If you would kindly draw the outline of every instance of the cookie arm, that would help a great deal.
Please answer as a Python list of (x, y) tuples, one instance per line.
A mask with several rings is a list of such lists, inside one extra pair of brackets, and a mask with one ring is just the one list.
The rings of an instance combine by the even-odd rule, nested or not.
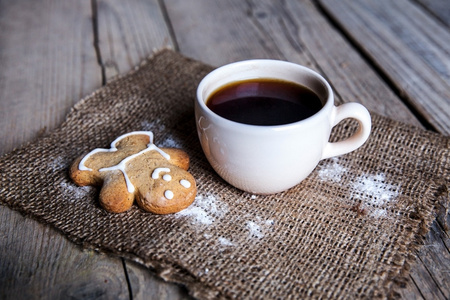
[(169, 162), (174, 165), (182, 169), (187, 170), (188, 170), (190, 161), (189, 162), (189, 157), (187, 153), (180, 149), (174, 148), (160, 148), (163, 152), (167, 153), (170, 157), (170, 158)]
[(87, 170), (80, 170), (79, 168), (79, 164), (83, 157), (78, 157), (72, 164), (69, 170), (69, 175), (73, 182), (80, 186), (94, 185), (97, 186), (101, 185), (102, 181), (100, 177), (95, 175), (95, 172)]

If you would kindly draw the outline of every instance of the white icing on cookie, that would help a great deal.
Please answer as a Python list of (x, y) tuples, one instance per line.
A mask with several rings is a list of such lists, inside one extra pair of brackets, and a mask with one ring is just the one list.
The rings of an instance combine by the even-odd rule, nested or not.
[(121, 161), (118, 165), (113, 166), (99, 169), (99, 172), (115, 170), (120, 170), (123, 174), (125, 178), (127, 189), (129, 193), (133, 193), (135, 190), (135, 188), (131, 182), (126, 172), (126, 163), (131, 160), (140, 155), (153, 150), (159, 152), (162, 156), (168, 160), (170, 159), (170, 155), (166, 153), (153, 144), (153, 133), (149, 131), (135, 131), (120, 136), (114, 140), (111, 144), (111, 149), (106, 149), (98, 148), (93, 150), (86, 155), (80, 162), (78, 167), (80, 171), (81, 170), (91, 171), (93, 170), (85, 166), (85, 163), (89, 158), (92, 155), (99, 152), (113, 152), (117, 151), (116, 144), (122, 139), (132, 135), (145, 135), (149, 136), (150, 141), (146, 148), (137, 153), (127, 157)]
[(172, 179), (171, 175), (167, 174), (166, 173), (163, 177), (163, 181), (164, 180), (168, 182), (172, 180)]
[(159, 174), (162, 172), (170, 172), (170, 169), (168, 168), (164, 168), (165, 167), (161, 168), (157, 168), (153, 171), (152, 175), (151, 175), (153, 179), (157, 179), (159, 178)]
[(116, 149), (104, 149), (99, 148), (95, 149), (90, 152), (80, 161), (78, 169), (81, 170), (92, 171), (92, 169), (85, 166), (85, 163), (91, 155), (95, 154), (99, 152), (112, 152), (118, 150)]
[(165, 198), (167, 198), (169, 200), (173, 199), (174, 195), (174, 193), (170, 190), (166, 190), (164, 193)]
[(183, 187), (187, 188), (190, 188), (191, 187), (191, 183), (187, 180), (183, 179), (181, 181), (180, 179), (180, 183)]

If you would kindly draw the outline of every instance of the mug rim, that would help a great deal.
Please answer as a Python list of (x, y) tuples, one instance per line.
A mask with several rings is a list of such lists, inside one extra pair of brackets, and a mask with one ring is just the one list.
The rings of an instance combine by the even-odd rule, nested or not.
[[(251, 59), (231, 63), (219, 67), (207, 74), (200, 82), (197, 88), (196, 95), (196, 103), (212, 118), (221, 122), (223, 126), (234, 128), (237, 130), (247, 130), (256, 131), (265, 130), (282, 131), (297, 127), (303, 126), (314, 122), (318, 119), (334, 106), (334, 95), (331, 86), (324, 77), (315, 71), (305, 66), (290, 62), (281, 60), (267, 59)], [(206, 96), (209, 97), (203, 97), (203, 93), (209, 82), (216, 76), (225, 70), (235, 68), (241, 68), (246, 67), (250, 69), (265, 67), (270, 67), (268, 66), (276, 67), (293, 68), (312, 76), (316, 80), (317, 80), (325, 87), (327, 94), (325, 101), (321, 109), (310, 117), (294, 122), (278, 125), (255, 125), (242, 123), (230, 120), (219, 115), (211, 110), (206, 104), (206, 102), (211, 94), (219, 88), (225, 85), (225, 84), (220, 85)], [(281, 79), (274, 76), (256, 76), (254, 77), (244, 78), (237, 80), (231, 80), (225, 83), (227, 84), (241, 80), (252, 79)], [(294, 79), (289, 81), (299, 84), (303, 84), (298, 82)], [(306, 87), (311, 88), (305, 84)]]

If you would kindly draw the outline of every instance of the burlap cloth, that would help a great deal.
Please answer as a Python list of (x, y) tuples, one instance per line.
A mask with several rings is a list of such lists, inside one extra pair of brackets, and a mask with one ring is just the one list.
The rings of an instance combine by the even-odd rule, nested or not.
[[(286, 192), (270, 196), (254, 195), (239, 191), (223, 181), (208, 164), (199, 145), (194, 118), (193, 105), (197, 83), (212, 68), (165, 49), (146, 61), (133, 72), (113, 81), (75, 105), (64, 123), (50, 134), (25, 147), (2, 157), (0, 161), (1, 182), (0, 191), (1, 202), (41, 222), (52, 225), (77, 244), (132, 259), (152, 268), (164, 279), (185, 284), (193, 296), (200, 298), (294, 298), (368, 298), (393, 296), (395, 288), (407, 275), (408, 264), (415, 260), (413, 255), (435, 216), (434, 212), (439, 196), (449, 184), (449, 138), (373, 115), (373, 132), (365, 146), (350, 154), (323, 161), (305, 181)], [(191, 157), (190, 171), (198, 182), (198, 195), (192, 206), (176, 215), (154, 215), (143, 211), (136, 206), (126, 213), (116, 214), (107, 213), (98, 206), (98, 188), (75, 186), (68, 177), (68, 166), (77, 156), (99, 147), (107, 147), (118, 135), (135, 130), (149, 130), (154, 132), (156, 146), (183, 148)], [(353, 129), (351, 122), (341, 126), (332, 134), (335, 140), (348, 135)]]

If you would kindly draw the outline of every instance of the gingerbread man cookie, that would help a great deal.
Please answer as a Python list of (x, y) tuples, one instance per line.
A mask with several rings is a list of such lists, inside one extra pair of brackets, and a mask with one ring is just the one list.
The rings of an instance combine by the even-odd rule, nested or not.
[(110, 212), (118, 213), (126, 211), (131, 207), (135, 199), (141, 208), (152, 213), (161, 214), (175, 213), (187, 207), (193, 202), (196, 195), (196, 185), (193, 176), (187, 172), (189, 165), (189, 157), (184, 151), (173, 148), (159, 148), (154, 145), (152, 132), (146, 131), (138, 131), (122, 135), (112, 142), (110, 149), (95, 149), (86, 155), (75, 160), (70, 169), (70, 176), (75, 183), (80, 186), (91, 185), (102, 186), (100, 193), (100, 203), (103, 208)]

